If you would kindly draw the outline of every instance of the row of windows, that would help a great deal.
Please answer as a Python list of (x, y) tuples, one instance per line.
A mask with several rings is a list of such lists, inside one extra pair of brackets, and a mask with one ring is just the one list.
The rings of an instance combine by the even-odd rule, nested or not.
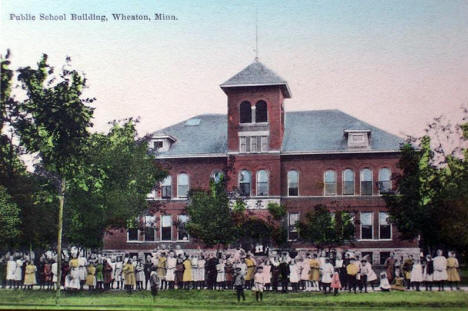
[(240, 152), (245, 152), (249, 153), (262, 152), (268, 151), (268, 136), (240, 136), (239, 138)]
[[(360, 195), (373, 195), (373, 174), (372, 170), (365, 168), (360, 171)], [(327, 170), (324, 174), (324, 188), (323, 192), (325, 196), (332, 196), (338, 194), (337, 179), (337, 173), (333, 170)], [(347, 169), (342, 172), (342, 195), (353, 195), (356, 193), (355, 188), (355, 173), (352, 169)], [(256, 196), (269, 196), (269, 173), (265, 170), (259, 170), (256, 174)], [(251, 196), (252, 180), (251, 172), (243, 169), (239, 174), (238, 179), (239, 191), (242, 196)], [(378, 187), (379, 193), (384, 193), (392, 190), (391, 171), (387, 168), (380, 168), (378, 176)], [(287, 172), (287, 178), (288, 196), (299, 196), (299, 173), (295, 169)], [(182, 198), (186, 198), (189, 191), (189, 176), (185, 173), (177, 174), (177, 197)], [(161, 184), (161, 198), (172, 198), (172, 180), (171, 176), (167, 176)], [(222, 171), (215, 171), (212, 175), (216, 182), (222, 175)]]
[[(360, 195), (373, 195), (373, 173), (371, 169), (365, 168), (360, 171)], [(323, 191), (325, 196), (338, 195), (337, 178), (337, 174), (335, 170), (327, 170), (324, 174), (324, 189)], [(345, 169), (342, 173), (342, 195), (353, 195), (356, 193), (355, 186), (355, 174), (353, 170), (349, 169)], [(378, 187), (379, 193), (385, 193), (392, 190), (391, 174), (391, 170), (387, 168), (382, 168), (379, 170), (378, 181)], [(298, 196), (299, 194), (298, 188), (299, 182), (299, 175), (297, 171), (293, 170), (288, 172), (287, 176), (288, 180), (288, 196)]]
[(265, 101), (261, 100), (255, 104), (255, 113), (253, 116), (252, 110), (252, 106), (250, 102), (246, 101), (242, 102), (240, 105), (240, 123), (252, 123), (252, 120), (256, 120), (253, 122), (259, 123), (264, 122), (268, 122), (267, 109), (267, 104)]
[[(392, 230), (391, 225), (388, 219), (389, 217), (388, 213), (384, 212), (378, 212), (378, 236), (374, 237), (374, 212), (360, 212), (360, 229), (358, 233), (357, 239), (364, 240), (372, 240), (376, 239), (383, 240), (392, 240)], [(288, 240), (298, 240), (298, 232), (296, 226), (300, 218), (300, 213), (288, 213)]]
[[(170, 241), (174, 240), (181, 241), (188, 241), (189, 237), (188, 233), (185, 228), (185, 224), (188, 220), (188, 215), (181, 215), (177, 216), (177, 223), (174, 230), (174, 226), (173, 219), (171, 215), (163, 215), (160, 217), (159, 230), (159, 241)], [(148, 242), (156, 241), (156, 222), (154, 216), (146, 216), (142, 217), (143, 225), (141, 230), (136, 228), (128, 229), (127, 234), (127, 240), (133, 242), (143, 241)]]

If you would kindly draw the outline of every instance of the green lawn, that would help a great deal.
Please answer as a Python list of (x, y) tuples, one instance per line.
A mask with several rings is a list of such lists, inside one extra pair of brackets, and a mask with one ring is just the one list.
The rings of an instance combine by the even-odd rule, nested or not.
[(289, 310), (362, 310), (366, 309), (379, 310), (441, 310), (468, 310), (468, 292), (403, 292), (356, 294), (343, 293), (336, 297), (317, 293), (294, 293), (286, 294), (264, 293), (264, 301), (256, 304), (254, 294), (250, 291), (246, 291), (246, 302), (237, 303), (234, 292), (230, 291), (219, 292), (215, 291), (167, 291), (160, 293), (154, 302), (149, 292), (136, 292), (130, 295), (123, 292), (89, 293), (85, 292), (72, 294), (62, 293), (59, 306), (55, 306), (54, 294), (50, 292), (1, 290), (0, 295), (0, 309), (53, 309), (86, 310), (151, 310)]

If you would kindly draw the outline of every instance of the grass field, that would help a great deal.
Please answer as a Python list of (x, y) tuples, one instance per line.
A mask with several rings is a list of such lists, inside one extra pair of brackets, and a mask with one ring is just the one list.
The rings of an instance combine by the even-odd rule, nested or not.
[(89, 293), (85, 292), (72, 294), (63, 293), (57, 307), (55, 303), (54, 292), (1, 290), (0, 295), (0, 309), (32, 309), (36, 310), (47, 309), (84, 310), (313, 310), (442, 310), (468, 310), (468, 292), (402, 292), (358, 294), (343, 293), (335, 297), (318, 293), (292, 293), (286, 294), (264, 293), (264, 301), (260, 303), (255, 302), (255, 295), (250, 291), (246, 291), (246, 301), (238, 304), (234, 292), (230, 291), (219, 292), (215, 291), (166, 291), (159, 294), (154, 301), (149, 292), (136, 292), (130, 295), (123, 292)]

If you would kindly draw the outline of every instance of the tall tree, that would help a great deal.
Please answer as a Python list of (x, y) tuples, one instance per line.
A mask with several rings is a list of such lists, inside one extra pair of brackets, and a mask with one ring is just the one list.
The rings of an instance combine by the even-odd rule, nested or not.
[(65, 221), (68, 229), (65, 235), (68, 241), (89, 248), (98, 248), (102, 246), (103, 236), (106, 229), (125, 227), (129, 219), (133, 219), (144, 211), (147, 207), (146, 197), (158, 182), (166, 176), (166, 172), (154, 163), (154, 157), (148, 153), (147, 141), (145, 137), (139, 139), (135, 125), (136, 121), (130, 119), (123, 122), (114, 122), (113, 126), (107, 134), (97, 133), (91, 135), (87, 145), (86, 156), (83, 165), (85, 167), (70, 186)]
[(88, 129), (92, 124), (93, 107), (88, 106), (94, 99), (82, 98), (82, 92), (87, 82), (76, 70), (70, 69), (70, 58), (66, 59), (66, 64), (58, 76), (54, 76), (54, 69), (47, 64), (47, 55), (44, 54), (35, 69), (30, 67), (20, 68), (18, 78), (26, 92), (27, 98), (19, 104), (21, 115), (17, 125), (22, 143), (30, 153), (37, 153), (45, 171), (55, 178), (57, 182), (59, 204), (58, 208), (57, 245), (58, 258), (57, 299), (60, 295), (62, 236), (62, 222), (64, 202), (67, 191), (67, 180), (76, 175), (81, 168), (81, 160), (84, 154), (84, 147), (89, 135)]
[(211, 180), (209, 191), (194, 190), (189, 193), (189, 204), (186, 209), (189, 219), (186, 225), (186, 228), (191, 236), (202, 241), (209, 247), (222, 245), (226, 246), (236, 240), (236, 227), (233, 221), (235, 210), (231, 210), (229, 202), (230, 201), (226, 191), (225, 182), (222, 177), (220, 181)]
[(468, 233), (465, 220), (468, 215), (468, 174), (467, 127), (467, 109), (463, 109), (464, 115), (462, 124), (454, 124), (447, 121), (442, 117), (435, 118), (426, 128), (426, 135), (420, 138), (409, 137), (407, 143), (402, 146), (399, 164), (401, 172), (395, 175), (397, 190), (394, 194), (385, 194), (384, 199), (390, 210), (391, 219), (395, 223), (403, 238), (407, 239), (420, 238), (420, 246), (427, 251), (431, 252), (435, 248), (455, 249), (467, 255), (466, 250), (468, 246)]

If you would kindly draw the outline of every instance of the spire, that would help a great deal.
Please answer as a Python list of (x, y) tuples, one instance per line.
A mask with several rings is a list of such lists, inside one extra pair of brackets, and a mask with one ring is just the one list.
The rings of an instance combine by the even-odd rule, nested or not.
[(255, 15), (255, 62), (257, 62), (259, 61), (258, 52), (258, 10), (256, 6)]

